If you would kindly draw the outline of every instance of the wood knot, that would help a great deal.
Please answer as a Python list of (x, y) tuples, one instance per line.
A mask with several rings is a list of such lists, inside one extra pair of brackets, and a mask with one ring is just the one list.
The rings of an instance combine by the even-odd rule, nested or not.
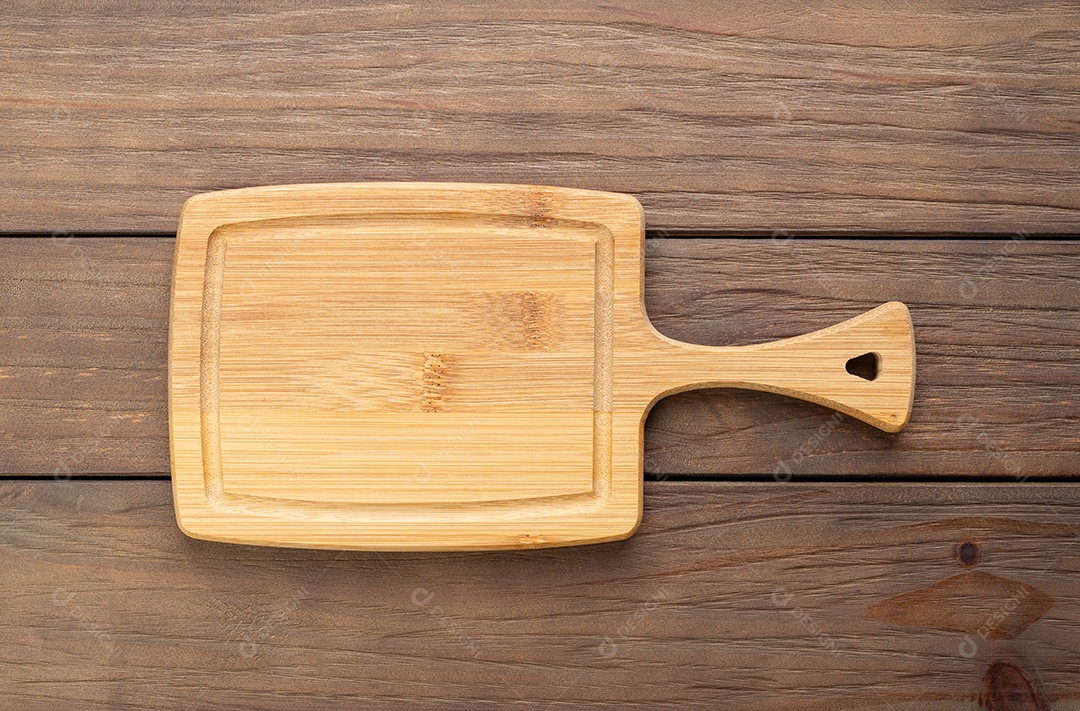
[(536, 350), (549, 348), (552, 340), (552, 295), (547, 293), (529, 292), (522, 292), (520, 296), (521, 318), (523, 335), (526, 347), (532, 350)]
[(547, 226), (554, 211), (555, 207), (555, 202), (553, 197), (547, 190), (541, 189), (534, 189), (529, 191), (528, 201), (529, 225), (534, 228)]
[(956, 545), (954, 549), (954, 555), (963, 566), (971, 566), (979, 562), (981, 555), (980, 549), (976, 543), (970, 542), (964, 542)]
[(546, 291), (489, 292), (484, 302), (484, 318), (495, 326), (498, 339), (510, 348), (532, 350), (551, 350), (557, 343), (559, 306), (556, 294)]
[(1002, 661), (995, 661), (990, 663), (983, 677), (978, 700), (980, 708), (986, 711), (1048, 711), (1049, 707), (1046, 698), (1041, 692), (1034, 680), (1024, 669), (1010, 662)]
[(438, 353), (426, 353), (424, 357), (421, 379), (420, 408), (422, 412), (441, 412), (444, 407), (444, 391), (447, 379), (447, 367), (444, 354)]

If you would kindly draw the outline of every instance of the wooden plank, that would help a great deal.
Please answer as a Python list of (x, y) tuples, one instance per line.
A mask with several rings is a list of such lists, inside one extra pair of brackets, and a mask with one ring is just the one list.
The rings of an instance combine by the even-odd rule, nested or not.
[(474, 708), (482, 702), (508, 705), (530, 701), (552, 708), (602, 707), (759, 709), (952, 711), (985, 697), (984, 709), (1080, 709), (1080, 597), (1075, 581), (1080, 569), (1078, 485), (764, 484), (663, 482), (647, 485), (645, 522), (637, 536), (622, 542), (574, 548), (473, 554), (368, 554), (244, 547), (187, 539), (175, 527), (168, 482), (6, 482), (0, 482), (5, 528), (0, 544), (4, 561), (0, 708), (332, 708), (345, 699), (369, 707)]
[[(646, 424), (646, 469), (656, 475), (918, 475), (1026, 477), (1076, 475), (1080, 470), (1080, 434), (1077, 427), (1080, 344), (1080, 245), (1074, 242), (1007, 241), (909, 241), (655, 239), (647, 241), (646, 298), (650, 318), (666, 335), (703, 344), (742, 344), (781, 338), (833, 324), (892, 298), (910, 305), (918, 347), (916, 399), (911, 424), (899, 435), (889, 435), (815, 405), (764, 393), (731, 390), (686, 393), (661, 401)], [(0, 474), (96, 474), (161, 473), (169, 471), (165, 382), (168, 295), (173, 239), (0, 239), (0, 440)]]
[(970, 7), (942, 0), (892, 6), (789, 0), (774, 3), (631, 0), (602, 4), (554, 2), (445, 3), (435, 7), (322, 0), (316, 3), (275, 3), (255, 9), (217, 0), (173, 10), (156, 3), (57, 3), (23, 0), (6, 4), (0, 35), (0, 72), (5, 78), (0, 104), (0, 230), (173, 231), (184, 198), (205, 190), (275, 183), (405, 179), (520, 182), (632, 192), (645, 204), (651, 229), (768, 233), (773, 229), (860, 232), (1074, 232), (1080, 222), (1080, 141), (1080, 7), (1056, 0), (1018, 4), (997, 0)]
[(59, 234), (51, 238), (0, 238), (0, 445), (0, 471), (9, 474), (54, 474), (60, 478), (85, 473), (169, 472), (166, 377), (169, 293), (174, 239), (80, 238)]

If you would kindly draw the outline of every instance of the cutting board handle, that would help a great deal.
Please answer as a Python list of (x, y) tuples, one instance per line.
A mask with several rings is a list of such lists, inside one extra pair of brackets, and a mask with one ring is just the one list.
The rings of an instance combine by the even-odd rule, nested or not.
[[(897, 432), (905, 426), (910, 416), (914, 388), (915, 364), (913, 329), (907, 307), (901, 302), (889, 302), (840, 324), (794, 338), (746, 346), (712, 347), (683, 343), (656, 333), (666, 346), (655, 351), (648, 378), (658, 397), (697, 388), (726, 387), (765, 390), (819, 403), (864, 421), (887, 432)], [(871, 373), (854, 374), (848, 363), (856, 358), (871, 366)]]

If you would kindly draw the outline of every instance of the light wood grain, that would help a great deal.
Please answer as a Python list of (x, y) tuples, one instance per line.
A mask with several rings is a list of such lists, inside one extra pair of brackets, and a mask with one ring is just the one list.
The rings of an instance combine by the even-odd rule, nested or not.
[[(770, 475), (784, 462), (795, 477), (812, 474), (1029, 477), (1074, 475), (1079, 469), (1077, 354), (1080, 350), (1080, 288), (1074, 276), (1080, 265), (1078, 244), (1037, 241), (884, 241), (796, 240), (787, 246), (759, 240), (649, 239), (646, 246), (646, 309), (661, 333), (693, 344), (740, 345), (790, 337), (853, 317), (885, 298), (910, 303), (918, 344), (918, 383), (911, 422), (902, 434), (884, 437), (871, 427), (813, 404), (762, 392), (736, 390), (683, 392), (658, 402), (645, 426), (645, 469), (652, 475)], [(0, 239), (0, 296), (4, 305), (0, 335), (0, 473), (58, 475), (164, 473), (169, 472), (165, 382), (168, 292), (174, 244), (172, 239), (76, 238), (57, 244), (47, 239)], [(978, 279), (974, 301), (960, 295), (966, 279)], [(1004, 260), (1002, 251), (1014, 243), (1016, 249)]]
[(943, 0), (885, 5), (783, 0), (775, 3), (630, 0), (609, 3), (529, 2), (358, 5), (344, 0), (250, 5), (205, 0), (181, 10), (153, 3), (17, 1), (6, 4), (0, 35), (0, 72), (5, 78), (0, 104), (0, 230), (173, 231), (182, 202), (192, 194), (215, 189), (289, 182), (416, 180), (536, 183), (634, 193), (647, 208), (651, 229), (767, 234), (773, 230), (929, 233), (1075, 232), (1078, 226), (1080, 10), (1071, 1), (983, 2), (976, 8)]
[[(660, 335), (647, 320), (644, 305), (642, 209), (633, 196), (538, 186), (418, 183), (356, 183), (264, 187), (199, 195), (186, 203), (177, 238), (170, 320), (169, 399), (172, 470), (178, 523), (188, 535), (237, 543), (371, 550), (465, 550), (568, 545), (620, 539), (632, 534), (641, 518), (642, 426), (650, 406), (666, 394), (698, 387), (736, 387), (765, 390), (823, 403), (891, 432), (901, 430), (910, 415), (915, 368), (911, 321), (904, 305), (894, 301), (834, 327), (782, 341), (744, 347), (712, 347), (678, 342)], [(865, 354), (876, 362), (867, 378), (848, 372), (847, 363)]]
[(643, 529), (628, 541), (575, 548), (466, 554), (373, 554), (255, 548), (191, 540), (175, 528), (168, 482), (7, 482), (0, 482), (5, 521), (1, 544), (4, 557), (0, 708), (194, 708), (325, 709), (347, 705), (371, 708), (475, 708), (483, 702), (504, 706), (769, 709), (792, 711), (949, 711), (970, 708), (985, 686), (1000, 698), (985, 709), (1080, 709), (1080, 607), (1077, 532), (1080, 498), (1072, 485), (775, 484), (648, 483)]

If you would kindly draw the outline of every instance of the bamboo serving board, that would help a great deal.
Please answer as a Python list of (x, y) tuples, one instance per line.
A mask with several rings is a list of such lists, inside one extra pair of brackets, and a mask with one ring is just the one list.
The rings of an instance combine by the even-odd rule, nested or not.
[[(828, 329), (786, 340), (740, 347), (708, 347), (678, 342), (655, 331), (643, 308), (643, 216), (640, 204), (630, 195), (537, 186), (466, 184), (373, 183), (281, 186), (224, 191), (195, 196), (184, 205), (176, 247), (169, 343), (170, 429), (174, 496), (178, 524), (192, 537), (251, 544), (369, 550), (466, 550), (568, 545), (616, 540), (632, 535), (642, 516), (642, 425), (651, 406), (664, 395), (693, 388), (728, 387), (766, 390), (817, 402), (895, 433), (909, 417), (914, 383), (914, 343), (907, 307), (894, 301)], [(878, 375), (870, 380), (847, 372), (848, 360), (872, 353)]]

